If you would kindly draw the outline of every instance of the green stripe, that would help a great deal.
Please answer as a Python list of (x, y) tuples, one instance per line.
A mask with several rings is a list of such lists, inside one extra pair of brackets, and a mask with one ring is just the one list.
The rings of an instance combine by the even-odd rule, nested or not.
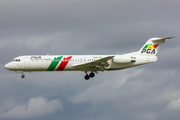
[(147, 43), (145, 47), (144, 45), (144, 49), (147, 49), (148, 46)]
[(54, 59), (49, 66), (47, 70), (48, 71), (54, 71), (54, 70), (58, 64), (60, 60), (61, 60), (63, 56), (59, 56), (61, 57), (55, 57)]

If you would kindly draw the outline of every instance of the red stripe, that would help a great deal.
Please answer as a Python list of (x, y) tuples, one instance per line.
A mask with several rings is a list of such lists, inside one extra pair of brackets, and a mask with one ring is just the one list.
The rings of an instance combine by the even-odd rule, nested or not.
[(66, 66), (69, 62), (72, 57), (73, 56), (68, 56), (70, 57), (64, 57), (63, 61), (62, 61), (56, 71), (63, 71)]
[(155, 49), (159, 44), (155, 45), (153, 45)]

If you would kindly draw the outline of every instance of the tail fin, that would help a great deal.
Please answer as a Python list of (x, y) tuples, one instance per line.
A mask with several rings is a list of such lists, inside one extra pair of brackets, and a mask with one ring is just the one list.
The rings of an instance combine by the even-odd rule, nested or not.
[(166, 38), (152, 38), (147, 41), (144, 46), (140, 49), (138, 53), (142, 55), (156, 55), (157, 54), (159, 49), (160, 49), (160, 47), (162, 44), (163, 43), (169, 39), (173, 38), (175, 37), (168, 37)]

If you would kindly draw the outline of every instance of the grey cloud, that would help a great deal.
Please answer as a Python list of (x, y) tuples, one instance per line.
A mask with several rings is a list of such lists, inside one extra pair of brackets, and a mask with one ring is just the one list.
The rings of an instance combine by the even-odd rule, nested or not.
[(170, 102), (168, 104), (166, 108), (168, 110), (178, 110), (179, 112), (180, 108), (180, 98), (176, 99), (174, 99)]
[[(7, 111), (6, 111), (2, 113), (0, 113), (0, 118), (12, 119), (16, 118), (14, 119), (25, 119), (38, 117), (53, 113), (60, 109), (64, 109), (63, 108), (59, 100), (57, 99), (49, 101), (48, 101), (45, 99), (41, 97), (35, 97), (37, 98), (32, 98), (29, 100), (27, 105), (22, 104), (18, 104), (12, 108)], [(11, 101), (11, 102), (15, 103), (12, 101)], [(8, 105), (9, 107), (9, 102)]]
[[(125, 72), (121, 72), (121, 74), (117, 75), (115, 80), (112, 79), (113, 82), (109, 81), (105, 81), (100, 84), (96, 84), (91, 86), (81, 93), (77, 95), (72, 98), (72, 102), (76, 103), (87, 102), (91, 101), (92, 103), (96, 102), (101, 103), (112, 101), (119, 101), (114, 97), (111, 96), (116, 96), (118, 100), (119, 97), (115, 95), (118, 93), (116, 93), (120, 87), (120, 86), (124, 84), (129, 77), (135, 76), (141, 73), (142, 72), (141, 68), (140, 70), (133, 71), (131, 75), (126, 75), (126, 73)], [(116, 79), (119, 78), (121, 79)], [(107, 94), (102, 94), (105, 93)]]

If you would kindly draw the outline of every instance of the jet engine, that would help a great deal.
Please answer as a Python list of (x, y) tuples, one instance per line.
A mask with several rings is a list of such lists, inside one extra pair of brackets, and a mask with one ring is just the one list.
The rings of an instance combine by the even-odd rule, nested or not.
[(136, 58), (135, 57), (125, 56), (115, 56), (113, 59), (114, 64), (115, 63), (119, 63), (123, 64), (136, 62)]

